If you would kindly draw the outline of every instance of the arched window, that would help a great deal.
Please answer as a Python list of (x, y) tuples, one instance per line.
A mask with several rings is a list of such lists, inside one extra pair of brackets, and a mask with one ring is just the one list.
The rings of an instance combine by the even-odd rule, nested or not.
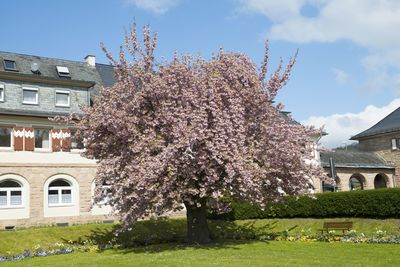
[(363, 190), (364, 188), (363, 182), (361, 177), (356, 176), (352, 176), (350, 179), (349, 183), (350, 189), (351, 191), (356, 190)]
[(71, 204), (73, 203), (72, 186), (68, 181), (61, 179), (57, 179), (50, 183), (48, 189), (48, 202), (49, 206), (54, 205), (66, 205)]
[(0, 182), (0, 208), (21, 207), (23, 206), (22, 196), (23, 192), (23, 188), (21, 184), (19, 182), (12, 180), (5, 180)]
[(382, 174), (377, 174), (375, 177), (374, 182), (374, 186), (376, 189), (381, 188), (387, 188), (387, 182), (386, 177)]
[[(91, 211), (92, 215), (109, 215), (113, 212), (111, 207), (110, 202), (112, 195), (111, 185), (107, 182), (103, 182), (101, 185), (97, 185), (96, 182), (99, 182), (94, 180), (91, 186), (92, 190), (93, 202), (92, 209)], [(96, 193), (100, 193), (99, 195)]]
[(110, 198), (111, 200), (112, 192), (111, 187), (108, 183), (104, 182), (101, 186), (101, 195), (97, 197), (96, 196), (95, 202), (96, 204), (101, 205), (105, 205), (109, 204)]

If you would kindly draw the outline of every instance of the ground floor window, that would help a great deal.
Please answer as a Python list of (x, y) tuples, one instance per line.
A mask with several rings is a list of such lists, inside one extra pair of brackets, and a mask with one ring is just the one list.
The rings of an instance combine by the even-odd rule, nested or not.
[(108, 204), (110, 200), (112, 195), (111, 186), (109, 185), (103, 184), (101, 188), (102, 191), (101, 196), (96, 203), (100, 205), (106, 205)]
[(62, 179), (58, 179), (50, 183), (48, 190), (48, 204), (51, 205), (64, 205), (71, 204), (73, 203), (72, 192), (72, 185), (67, 181)]
[(22, 185), (17, 182), (13, 180), (6, 180), (1, 182), (0, 183), (0, 208), (19, 207), (23, 206), (22, 199)]

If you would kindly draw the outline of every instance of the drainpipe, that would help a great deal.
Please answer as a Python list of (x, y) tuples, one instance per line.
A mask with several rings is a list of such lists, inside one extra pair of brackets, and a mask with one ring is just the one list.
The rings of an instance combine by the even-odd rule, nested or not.
[(336, 188), (336, 180), (335, 182), (336, 175), (336, 171), (334, 161), (332, 157), (329, 158), (330, 169), (330, 173), (333, 180), (334, 191), (336, 192), (337, 191)]

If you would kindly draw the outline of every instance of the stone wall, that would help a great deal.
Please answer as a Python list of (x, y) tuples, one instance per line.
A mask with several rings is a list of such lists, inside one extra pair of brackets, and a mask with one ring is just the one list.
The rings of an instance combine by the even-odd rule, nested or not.
[(386, 184), (388, 188), (394, 187), (393, 180), (394, 176), (394, 172), (389, 169), (369, 169), (363, 168), (365, 169), (355, 168), (337, 168), (336, 171), (340, 182), (338, 188), (339, 186), (339, 191), (350, 191), (349, 184), (350, 179), (353, 175), (355, 176), (362, 177), (364, 189), (366, 190), (370, 189), (374, 189), (374, 182), (375, 178), (379, 173), (387, 178)]
[(364, 151), (375, 152), (383, 158), (389, 163), (395, 166), (395, 186), (400, 187), (400, 148), (392, 149), (392, 139), (400, 138), (400, 132), (395, 132), (393, 133), (380, 135), (359, 140), (359, 148)]

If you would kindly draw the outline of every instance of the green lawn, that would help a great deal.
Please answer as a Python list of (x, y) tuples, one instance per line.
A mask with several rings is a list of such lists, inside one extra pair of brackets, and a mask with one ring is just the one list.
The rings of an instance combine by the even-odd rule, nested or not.
[(69, 227), (56, 227), (30, 228), (12, 231), (0, 231), (0, 255), (4, 255), (8, 252), (15, 253), (19, 253), (26, 249), (30, 249), (37, 245), (40, 245), (46, 247), (65, 240), (76, 240), (90, 235), (94, 231), (104, 231), (112, 229), (113, 225), (107, 224), (87, 224), (85, 225), (77, 225)]
[[(270, 219), (248, 220), (243, 220), (235, 221), (236, 224), (242, 225), (246, 224), (253, 223), (255, 228), (267, 227), (271, 231), (276, 232), (280, 232), (289, 229), (293, 229), (289, 232), (294, 233), (299, 233), (303, 230), (309, 230), (313, 234), (317, 233), (319, 229), (322, 229), (323, 222), (330, 221), (349, 221), (353, 222), (353, 229), (360, 233), (371, 234), (377, 230), (381, 230), (385, 231), (389, 234), (400, 234), (400, 219), (376, 219), (354, 218), (328, 218), (324, 219), (300, 218), (294, 218), (292, 219)], [(213, 224), (221, 222), (217, 221)]]
[[(304, 229), (314, 234), (321, 228), (324, 221), (337, 221), (350, 220), (354, 222), (354, 229), (360, 232), (370, 234), (374, 232), (378, 229), (386, 231), (389, 234), (400, 234), (400, 219), (377, 220), (371, 219), (345, 219), (279, 219), (247, 220), (231, 222), (219, 221), (210, 221), (210, 227), (212, 231), (217, 237), (236, 238), (239, 236), (252, 236), (253, 232), (261, 230), (268, 232), (280, 232), (291, 228), (291, 233), (297, 233)], [(54, 245), (56, 242), (86, 240), (90, 239), (96, 242), (106, 242), (114, 237), (111, 231), (115, 225), (105, 224), (88, 224), (68, 227), (54, 227), (32, 228), (10, 231), (0, 231), (0, 255), (7, 255), (7, 252), (13, 253), (20, 253), (26, 249), (31, 249), (36, 245), (40, 245), (43, 247)], [(126, 242), (130, 245), (152, 244), (163, 242), (176, 242), (183, 241), (185, 237), (185, 233), (186, 223), (184, 219), (173, 219), (175, 220), (153, 221), (143, 221), (138, 223), (132, 232), (125, 236), (121, 236), (122, 242)]]
[(29, 259), (19, 262), (0, 263), (1, 267), (22, 266), (106, 266), (227, 266), (231, 267), (238, 266), (252, 267), (257, 266), (375, 266), (400, 266), (400, 250), (399, 245), (360, 244), (344, 243), (296, 242), (279, 241), (265, 242), (257, 241), (245, 243), (225, 243), (218, 245), (195, 247), (171, 244), (155, 245), (129, 250), (109, 250), (99, 253), (92, 252), (86, 253), (76, 253), (65, 255)]

